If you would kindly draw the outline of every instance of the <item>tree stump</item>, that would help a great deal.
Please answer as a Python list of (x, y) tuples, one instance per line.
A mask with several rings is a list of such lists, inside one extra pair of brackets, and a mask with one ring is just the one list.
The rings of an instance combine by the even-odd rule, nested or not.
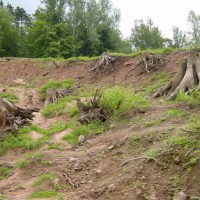
[(0, 137), (2, 137), (6, 131), (14, 131), (16, 130), (25, 123), (29, 120), (32, 120), (34, 116), (33, 113), (34, 112), (39, 112), (39, 108), (24, 109), (17, 107), (12, 104), (4, 98), (0, 97)]
[(178, 71), (177, 72), (173, 79), (169, 81), (169, 83), (163, 87), (159, 88), (155, 94), (154, 93), (153, 98), (156, 98), (163, 95), (168, 95), (167, 99), (165, 100), (170, 100), (174, 99), (179, 91), (189, 92), (194, 86), (198, 88), (196, 89), (200, 89), (199, 78), (200, 80), (200, 53), (196, 51), (191, 51), (185, 59), (183, 59), (179, 65)]
[(81, 114), (78, 120), (81, 124), (87, 124), (93, 121), (99, 120), (100, 121), (106, 121), (106, 115), (104, 109), (104, 107), (100, 107), (99, 103), (101, 98), (101, 94), (100, 94), (99, 90), (97, 90), (93, 98), (89, 100), (86, 104), (82, 103), (80, 99), (76, 99), (77, 103), (77, 106)]
[(92, 72), (94, 75), (95, 77), (96, 75), (100, 76), (104, 73), (108, 73), (107, 74), (111, 72), (112, 70), (113, 72), (113, 68), (112, 64), (116, 61), (116, 59), (109, 56), (108, 54), (104, 53), (103, 53), (98, 61), (93, 68), (88, 71)]

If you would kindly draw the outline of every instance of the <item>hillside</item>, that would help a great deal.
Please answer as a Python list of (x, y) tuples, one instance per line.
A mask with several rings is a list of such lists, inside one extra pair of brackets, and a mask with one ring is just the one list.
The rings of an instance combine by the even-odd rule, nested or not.
[[(9, 134), (0, 140), (0, 199), (17, 200), (36, 199), (63, 200), (91, 200), (95, 199), (104, 200), (108, 199), (113, 200), (179, 200), (200, 198), (200, 189), (199, 185), (200, 173), (200, 158), (199, 125), (200, 109), (199, 104), (192, 97), (188, 100), (187, 96), (182, 94), (179, 100), (165, 101), (163, 97), (156, 99), (150, 98), (160, 86), (164, 85), (175, 75), (179, 64), (188, 52), (182, 51), (163, 55), (164, 63), (147, 72), (144, 67), (134, 67), (141, 56), (129, 57), (117, 57), (113, 65), (113, 70), (100, 76), (94, 76), (88, 71), (95, 66), (96, 61), (87, 61), (75, 60), (69, 61), (10, 58), (0, 58), (0, 93), (13, 100), (14, 104), (22, 108), (39, 107), (41, 112), (35, 114), (32, 124), (21, 129), (20, 133), (14, 136)], [(120, 110), (111, 114), (104, 124), (93, 123), (90, 128), (85, 125), (77, 125), (75, 121), (78, 114), (75, 98), (88, 99), (95, 94), (96, 87), (107, 94), (107, 100), (118, 97), (122, 94), (122, 101), (129, 102), (129, 98), (134, 98), (135, 103), (131, 108), (124, 103)], [(60, 82), (68, 80), (76, 90), (75, 94), (68, 98), (61, 99), (49, 106), (45, 111), (42, 99), (41, 88), (51, 80), (56, 80)], [(128, 76), (127, 75), (133, 67), (132, 73)], [(81, 140), (80, 135), (85, 135)]]

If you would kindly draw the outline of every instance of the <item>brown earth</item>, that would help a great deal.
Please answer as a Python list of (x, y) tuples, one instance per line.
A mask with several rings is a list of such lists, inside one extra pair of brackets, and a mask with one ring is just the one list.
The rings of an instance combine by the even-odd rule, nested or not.
[[(181, 164), (176, 164), (169, 157), (163, 158), (166, 166), (160, 165), (153, 160), (143, 159), (134, 160), (121, 167), (121, 165), (125, 160), (142, 156), (144, 152), (159, 148), (161, 141), (165, 138), (166, 134), (175, 135), (178, 130), (186, 125), (186, 120), (175, 120), (170, 118), (159, 123), (147, 124), (161, 118), (166, 111), (171, 108), (183, 108), (190, 112), (196, 112), (199, 110), (193, 110), (181, 104), (168, 104), (160, 100), (151, 100), (151, 107), (144, 112), (139, 112), (136, 110), (132, 110), (124, 114), (124, 120), (118, 124), (111, 124), (110, 128), (101, 135), (86, 138), (85, 142), (76, 146), (72, 146), (61, 139), (64, 134), (70, 133), (69, 128), (63, 132), (52, 135), (52, 142), (61, 143), (61, 150), (49, 149), (45, 146), (35, 152), (44, 154), (43, 161), (48, 161), (46, 165), (40, 160), (32, 159), (27, 167), (20, 169), (13, 169), (9, 175), (0, 181), (0, 193), (4, 194), (8, 200), (24, 200), (29, 199), (31, 193), (38, 189), (51, 189), (57, 180), (59, 185), (58, 192), (62, 194), (64, 200), (91, 200), (95, 199), (104, 200), (108, 199), (113, 200), (172, 200), (174, 195), (179, 191), (182, 191), (190, 197), (200, 197), (200, 189), (199, 185), (200, 173), (200, 160), (194, 165), (191, 171), (180, 171)], [(188, 52), (178, 52), (165, 56), (165, 66), (160, 66), (159, 69), (147, 72), (141, 68), (136, 68), (130, 77), (123, 81), (124, 77), (135, 64), (139, 57), (119, 57), (114, 65), (114, 71), (107, 75), (102, 75), (101, 77), (91, 78), (91, 74), (87, 71), (95, 64), (95, 61), (87, 62), (74, 61), (61, 63), (45, 62), (32, 59), (20, 59), (14, 58), (8, 59), (4, 58), (0, 59), (0, 92), (4, 90), (12, 90), (20, 99), (17, 105), (21, 107), (33, 107), (37, 106), (42, 108), (43, 106), (38, 94), (38, 88), (45, 83), (52, 79), (62, 80), (68, 78), (73, 78), (76, 86), (86, 87), (90, 84), (96, 87), (112, 86), (121, 85), (130, 86), (136, 91), (143, 89), (142, 84), (149, 80), (148, 84), (157, 84), (156, 76), (161, 73), (165, 73), (172, 77), (177, 70), (178, 63)], [(23, 160), (24, 156), (31, 151), (20, 149), (9, 150), (6, 154), (0, 156), (0, 166), (5, 165), (12, 165), (18, 161)], [(67, 122), (67, 117), (63, 116), (46, 119), (42, 117), (41, 113), (37, 113), (33, 123), (43, 128), (47, 128), (57, 121), (61, 120)], [(53, 173), (58, 179), (49, 181), (45, 186), (33, 187), (32, 183), (43, 173)], [(143, 139), (138, 146), (134, 146), (133, 138), (138, 135)], [(35, 139), (41, 136), (37, 133), (32, 132), (31, 136)], [(62, 199), (57, 196), (49, 199)], [(34, 85), (34, 89), (30, 87)], [(176, 156), (175, 152), (172, 156)]]

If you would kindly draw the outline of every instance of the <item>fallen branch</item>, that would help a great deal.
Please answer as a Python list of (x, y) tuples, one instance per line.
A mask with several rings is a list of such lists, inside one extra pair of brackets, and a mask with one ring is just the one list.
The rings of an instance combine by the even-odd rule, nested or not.
[(63, 173), (63, 176), (67, 179), (64, 181), (69, 182), (73, 189), (76, 189), (79, 185), (80, 184), (76, 184), (72, 182), (72, 181), (66, 173)]
[(155, 159), (150, 157), (144, 157), (146, 156), (142, 157), (132, 158), (125, 161), (121, 164), (120, 163), (120, 167), (122, 167), (130, 162), (134, 161), (135, 160), (143, 159), (154, 160), (157, 164), (158, 162), (159, 161)]

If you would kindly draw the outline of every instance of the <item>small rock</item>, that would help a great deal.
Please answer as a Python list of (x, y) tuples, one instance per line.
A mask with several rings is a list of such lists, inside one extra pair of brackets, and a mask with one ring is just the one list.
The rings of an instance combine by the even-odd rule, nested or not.
[(80, 135), (78, 139), (79, 144), (80, 143), (83, 143), (85, 141), (86, 137), (82, 135)]
[(52, 182), (54, 186), (55, 185), (57, 184), (61, 181), (60, 180), (59, 178), (55, 178)]
[(71, 157), (69, 158), (69, 162), (73, 162), (77, 160), (75, 159), (77, 158)]
[(114, 184), (110, 184), (108, 187), (108, 191), (111, 192), (115, 191), (116, 190), (116, 186)]
[(110, 125), (110, 127), (111, 129), (116, 127), (117, 125), (114, 123)]
[(102, 170), (101, 169), (97, 169), (96, 172), (97, 174), (101, 174), (102, 172)]
[(76, 171), (80, 171), (84, 168), (83, 167), (81, 164), (77, 163), (76, 164), (74, 168)]
[(178, 193), (174, 196), (173, 200), (187, 200), (187, 195), (183, 192), (182, 191)]
[(142, 175), (141, 180), (146, 180), (147, 179), (144, 175), (143, 177)]
[(180, 165), (181, 161), (180, 157), (176, 156), (174, 159), (174, 163), (178, 165), (179, 163)]
[(114, 149), (114, 146), (113, 145), (108, 148), (110, 150)]

